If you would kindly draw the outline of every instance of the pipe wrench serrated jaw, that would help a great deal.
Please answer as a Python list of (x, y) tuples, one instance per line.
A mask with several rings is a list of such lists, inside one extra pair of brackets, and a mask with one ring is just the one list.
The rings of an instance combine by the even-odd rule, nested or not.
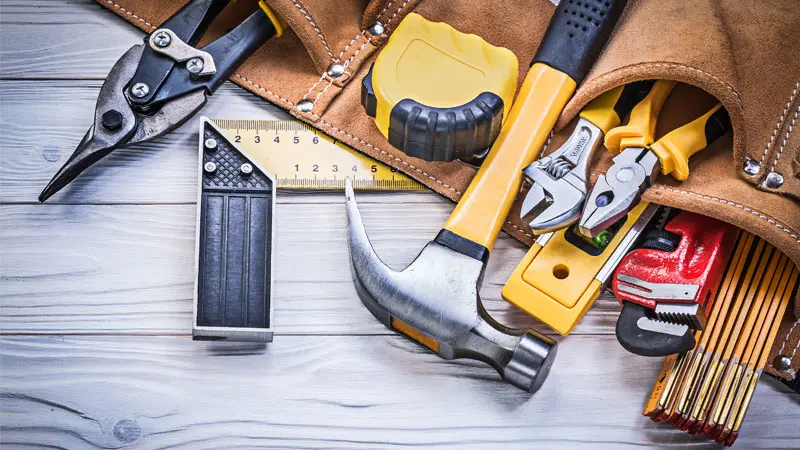
[(557, 230), (568, 226), (577, 221), (582, 210), (588, 187), (588, 166), (589, 160), (594, 151), (602, 142), (602, 131), (586, 119), (581, 118), (567, 141), (553, 153), (534, 162), (523, 170), (524, 175), (531, 181), (532, 187), (523, 200), (521, 215), (523, 221), (528, 222), (532, 230), (538, 234)]
[(529, 392), (535, 392), (545, 380), (556, 354), (556, 342), (532, 331), (509, 329), (494, 321), (482, 307), (478, 293), (486, 263), (456, 251), (436, 241), (429, 242), (413, 262), (402, 271), (395, 271), (384, 264), (374, 251), (367, 236), (355, 199), (349, 177), (346, 181), (346, 200), (351, 268), (357, 293), (368, 310), (388, 328), (403, 334), (446, 359), (468, 358), (482, 361), (492, 366), (508, 382)]

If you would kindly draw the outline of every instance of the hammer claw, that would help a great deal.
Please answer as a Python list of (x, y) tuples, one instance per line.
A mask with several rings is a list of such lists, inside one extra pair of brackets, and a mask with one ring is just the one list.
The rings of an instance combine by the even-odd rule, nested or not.
[(351, 181), (347, 178), (345, 191), (352, 275), (357, 293), (368, 310), (387, 327), (403, 334), (446, 359), (468, 358), (484, 361), (496, 369), (506, 381), (530, 392), (537, 390), (546, 377), (555, 355), (556, 344), (553, 340), (530, 331), (508, 329), (492, 319), (483, 308), (478, 293), (478, 289), (486, 263), (456, 251), (436, 241), (430, 242), (409, 266), (398, 272), (385, 265), (374, 251), (365, 230), (355, 199)]

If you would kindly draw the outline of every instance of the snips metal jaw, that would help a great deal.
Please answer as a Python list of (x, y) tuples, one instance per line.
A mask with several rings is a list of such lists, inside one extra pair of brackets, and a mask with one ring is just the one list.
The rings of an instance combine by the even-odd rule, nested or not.
[(523, 170), (524, 175), (531, 181), (532, 185), (522, 204), (521, 214), (523, 221), (528, 222), (535, 234), (541, 234), (563, 228), (576, 222), (581, 215), (588, 188), (588, 167), (592, 154), (603, 143), (603, 131), (587, 120), (581, 117), (575, 130), (562, 146), (549, 155), (533, 162)]
[(118, 148), (149, 140), (168, 132), (190, 117), (206, 103), (206, 94), (202, 91), (195, 91), (167, 103), (154, 114), (148, 115), (138, 113), (130, 105), (124, 88), (133, 76), (145, 47), (137, 44), (127, 51), (113, 67), (101, 89), (95, 109), (94, 122), (72, 155), (51, 180), (39, 196), (39, 201), (43, 202), (68, 184), (87, 168)]
[(264, 9), (255, 12), (231, 31), (200, 49), (194, 48), (211, 22), (227, 4), (228, 0), (192, 0), (170, 18), (139, 45), (133, 46), (119, 59), (109, 73), (99, 93), (92, 125), (72, 155), (39, 195), (39, 201), (43, 202), (68, 184), (89, 167), (116, 149), (153, 139), (177, 128), (202, 108), (206, 101), (246, 58), (271, 37), (281, 32), (283, 26), (273, 13)]

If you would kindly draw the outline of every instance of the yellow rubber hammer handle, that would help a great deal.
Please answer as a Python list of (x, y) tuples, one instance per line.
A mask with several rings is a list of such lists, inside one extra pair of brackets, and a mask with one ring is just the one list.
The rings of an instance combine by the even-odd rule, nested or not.
[(649, 148), (657, 155), (660, 161), (662, 173), (666, 175), (671, 174), (676, 179), (682, 181), (687, 179), (689, 174), (688, 160), (691, 156), (707, 147), (717, 139), (727, 133), (731, 127), (727, 112), (723, 109), (721, 104), (717, 104), (701, 117), (681, 127), (676, 129), (664, 136)]
[(645, 98), (633, 108), (627, 125), (614, 128), (605, 135), (605, 145), (610, 152), (615, 155), (630, 147), (649, 147), (655, 140), (655, 128), (662, 108), (670, 93), (676, 84), (674, 81), (658, 80)]
[(564, 107), (576, 89), (576, 83), (570, 76), (543, 63), (535, 63), (528, 73), (497, 139), (483, 164), (444, 226), (447, 230), (482, 246), (490, 251), (521, 186), (521, 170), (532, 162), (542, 148)]

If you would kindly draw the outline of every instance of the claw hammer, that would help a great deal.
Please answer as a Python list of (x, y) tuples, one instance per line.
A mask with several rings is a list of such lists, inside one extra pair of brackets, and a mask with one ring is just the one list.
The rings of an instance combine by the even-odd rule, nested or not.
[(467, 358), (484, 361), (496, 369), (506, 381), (529, 392), (536, 392), (546, 378), (556, 353), (556, 342), (531, 330), (514, 330), (501, 325), (490, 317), (481, 304), (479, 291), (489, 254), (521, 185), (522, 170), (537, 156), (562, 110), (586, 75), (605, 44), (624, 8), (627, 0), (584, 0), (580, 2), (562, 1), (556, 9), (516, 100), (496, 141), (483, 164), (441, 231), (407, 268), (399, 272), (388, 268), (373, 250), (360, 217), (351, 184), (347, 183), (346, 200), (352, 273), (357, 292), (365, 306), (387, 327), (403, 334), (446, 359)]

